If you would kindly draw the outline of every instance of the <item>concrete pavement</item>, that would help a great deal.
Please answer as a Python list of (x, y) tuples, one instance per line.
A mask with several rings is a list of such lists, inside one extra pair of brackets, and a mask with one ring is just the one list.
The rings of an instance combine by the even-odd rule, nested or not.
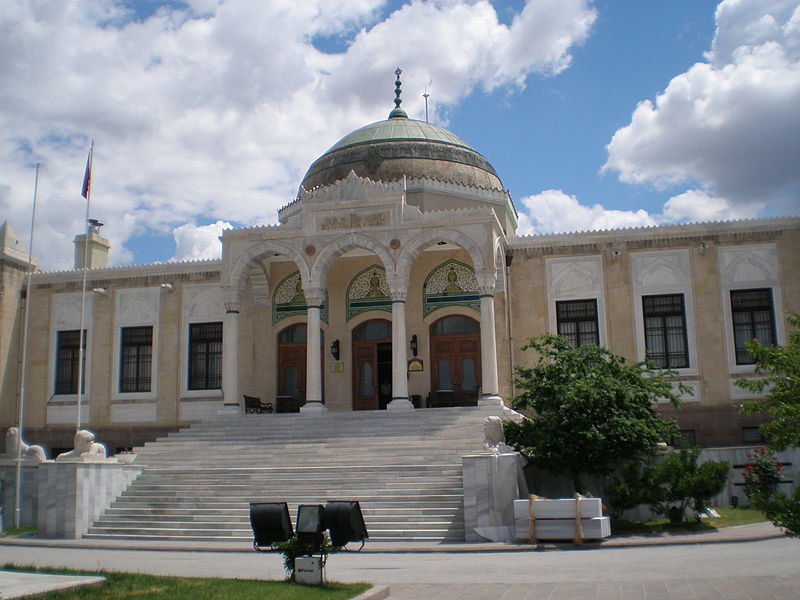
[[(628, 536), (578, 548), (568, 545), (547, 545), (540, 549), (506, 544), (381, 544), (368, 542), (363, 553), (342, 553), (330, 557), (326, 571), (329, 579), (341, 581), (369, 581), (379, 586), (389, 586), (392, 600), (449, 599), (469, 600), (593, 598), (682, 600), (711, 598), (800, 599), (800, 541), (786, 538), (770, 524), (763, 523), (722, 529), (715, 532), (657, 536)], [(0, 561), (34, 566), (118, 570), (180, 575), (278, 579), (284, 577), (280, 555), (256, 553), (249, 546), (225, 547), (187, 543), (131, 544), (124, 549), (85, 540), (37, 540), (32, 538), (0, 539)], [(3, 579), (0, 575), (0, 594), (4, 594)]]

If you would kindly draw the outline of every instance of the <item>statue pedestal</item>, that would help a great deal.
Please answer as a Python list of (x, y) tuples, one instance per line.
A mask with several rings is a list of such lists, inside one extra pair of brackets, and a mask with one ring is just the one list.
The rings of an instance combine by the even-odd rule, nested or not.
[[(37, 526), (37, 504), (36, 475), (40, 462), (31, 460), (23, 460), (20, 469), (20, 527), (26, 527)], [(3, 514), (3, 527), (15, 526), (16, 516), (16, 489), (17, 463), (15, 459), (5, 459), (0, 459), (0, 478), (2, 482), (0, 504)]]
[(89, 528), (111, 504), (141, 472), (141, 468), (118, 463), (107, 463), (55, 462), (50, 461), (39, 464), (37, 472), (38, 500), (38, 536), (43, 538), (79, 539), (87, 532)]
[(463, 457), (465, 540), (469, 542), (488, 541), (510, 541), (515, 539), (513, 503), (516, 499), (527, 496), (527, 488), (522, 470), (524, 459), (517, 453), (507, 453), (499, 454), (487, 453)]

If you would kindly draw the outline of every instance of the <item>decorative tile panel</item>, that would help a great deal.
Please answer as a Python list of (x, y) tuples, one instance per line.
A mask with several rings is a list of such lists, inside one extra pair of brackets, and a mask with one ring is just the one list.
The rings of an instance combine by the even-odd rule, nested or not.
[(351, 280), (346, 290), (347, 308), (346, 320), (349, 320), (359, 314), (372, 310), (381, 310), (391, 312), (391, 302), (389, 286), (387, 281), (385, 268), (377, 264), (373, 264), (360, 272)]
[[(302, 286), (302, 282), (299, 270), (284, 277), (277, 285), (273, 294), (272, 301), (272, 323), (273, 325), (283, 319), (295, 315), (306, 315), (308, 307)], [(328, 293), (325, 289), (325, 296), (321, 308), (321, 320), (328, 323)]]
[(480, 312), (480, 298), (478, 284), (473, 268), (466, 264), (456, 260), (450, 260), (441, 264), (430, 272), (423, 285), (423, 317), (440, 308), (455, 305), (468, 307)]

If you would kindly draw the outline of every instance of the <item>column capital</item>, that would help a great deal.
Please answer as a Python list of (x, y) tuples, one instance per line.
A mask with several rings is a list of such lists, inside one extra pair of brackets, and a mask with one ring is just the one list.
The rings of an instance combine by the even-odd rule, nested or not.
[(497, 269), (493, 267), (485, 268), (475, 271), (479, 292), (481, 296), (493, 296), (497, 281)]
[(395, 288), (390, 289), (390, 296), (393, 302), (405, 302), (407, 295), (408, 290), (405, 287), (401, 289), (393, 289)]
[(306, 300), (306, 305), (309, 307), (321, 307), (324, 300), (325, 294), (324, 288), (313, 286), (303, 286), (303, 290)]
[(239, 314), (241, 306), (241, 302), (237, 301), (225, 301), (224, 304), (225, 310), (227, 314)]

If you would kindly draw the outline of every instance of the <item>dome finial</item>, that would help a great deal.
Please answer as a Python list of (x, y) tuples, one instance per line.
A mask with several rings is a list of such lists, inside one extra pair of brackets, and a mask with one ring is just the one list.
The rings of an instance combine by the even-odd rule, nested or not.
[(401, 83), (400, 76), (402, 71), (399, 66), (395, 71), (396, 78), (395, 85), (395, 90), (396, 98), (394, 99), (395, 107), (389, 114), (389, 118), (408, 118), (407, 114), (400, 106), (402, 99), (400, 98), (401, 92)]

